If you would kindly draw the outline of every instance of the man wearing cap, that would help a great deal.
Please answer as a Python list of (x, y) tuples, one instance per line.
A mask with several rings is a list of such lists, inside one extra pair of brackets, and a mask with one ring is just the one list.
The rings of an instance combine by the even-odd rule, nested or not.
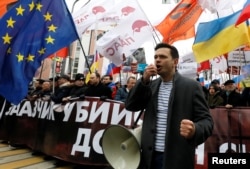
[(216, 79), (214, 79), (213, 81), (212, 79), (211, 85), (215, 85), (217, 87), (218, 91), (217, 90), (218, 95), (222, 96), (220, 95), (222, 95), (224, 91), (221, 87), (220, 85), (220, 81)]
[(69, 89), (70, 83), (70, 77), (67, 75), (63, 75), (59, 77), (58, 80), (58, 84), (59, 88), (58, 86), (57, 90), (55, 90), (55, 93), (51, 95), (51, 100), (55, 102), (56, 104), (61, 103), (62, 103), (63, 99), (62, 101), (63, 98), (68, 96), (69, 95), (70, 87)]
[(63, 101), (67, 101), (72, 98), (78, 97), (85, 94), (85, 92), (87, 88), (87, 86), (85, 84), (85, 78), (83, 74), (82, 73), (78, 73), (77, 75), (76, 73), (74, 84), (70, 86), (70, 89), (68, 97), (63, 98)]
[(226, 108), (232, 108), (237, 106), (241, 106), (241, 97), (240, 93), (236, 92), (236, 88), (234, 80), (228, 80), (224, 83), (225, 89), (225, 93), (224, 91), (222, 95), (221, 95), (224, 101), (223, 104)]

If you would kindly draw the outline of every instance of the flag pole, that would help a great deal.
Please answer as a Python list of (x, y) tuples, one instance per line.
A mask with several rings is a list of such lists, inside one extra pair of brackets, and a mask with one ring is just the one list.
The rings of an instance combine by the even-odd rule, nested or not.
[(40, 72), (39, 79), (41, 79), (43, 70), (44, 65), (44, 61), (43, 59)]
[(56, 53), (54, 53), (53, 61), (53, 65), (52, 76), (52, 82), (53, 80), (52, 87), (52, 92), (54, 95), (55, 91), (55, 75), (56, 71), (55, 73), (56, 65)]
[[(146, 16), (147, 20), (148, 21), (150, 25), (153, 30), (153, 34), (152, 35), (155, 43), (157, 44), (156, 38), (155, 38), (156, 35), (158, 41), (160, 42), (160, 39), (155, 30), (153, 25), (152, 24), (149, 20), (146, 14), (142, 8), (138, 1), (136, 1), (140, 9), (144, 14)], [(155, 34), (155, 35), (154, 37), (154, 35)]]
[[(82, 44), (81, 41), (81, 39), (78, 39), (78, 41), (80, 45), (82, 51), (88, 67), (88, 68), (91, 73), (89, 62), (88, 64), (88, 60)], [(73, 13), (75, 6), (75, 4), (80, 0), (75, 0), (72, 6), (71, 11), (71, 15)], [(70, 67), (72, 67), (72, 64), (70, 56), (69, 58), (69, 63)], [(70, 45), (71, 47), (69, 48), (70, 52), (69, 51), (70, 55), (72, 50), (72, 45)], [(90, 0), (89, 0), (82, 6), (84, 6), (90, 2)], [(70, 69), (70, 75), (71, 73), (71, 68)]]

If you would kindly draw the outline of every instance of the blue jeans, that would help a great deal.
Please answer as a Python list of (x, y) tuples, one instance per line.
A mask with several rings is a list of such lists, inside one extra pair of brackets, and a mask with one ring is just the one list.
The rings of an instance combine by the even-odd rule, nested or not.
[(151, 167), (151, 169), (162, 169), (163, 165), (163, 154), (165, 153), (161, 152), (154, 151), (153, 156)]

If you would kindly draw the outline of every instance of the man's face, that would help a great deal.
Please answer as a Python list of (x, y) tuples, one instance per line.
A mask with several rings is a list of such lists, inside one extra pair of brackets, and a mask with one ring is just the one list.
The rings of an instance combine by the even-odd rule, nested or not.
[(226, 85), (225, 86), (225, 90), (228, 91), (234, 91), (236, 87), (234, 83), (230, 83)]
[(178, 59), (173, 59), (171, 55), (170, 50), (169, 48), (160, 48), (156, 50), (155, 53), (154, 60), (155, 58), (155, 64), (157, 68), (157, 73), (161, 76), (165, 76), (174, 72), (178, 63)]
[(83, 86), (84, 84), (84, 79), (78, 79), (80, 80), (75, 80), (75, 82), (74, 82), (76, 86)]
[(110, 83), (111, 81), (109, 76), (105, 76), (103, 79), (103, 83), (106, 84)]
[(51, 83), (49, 82), (43, 82), (42, 87), (43, 90), (46, 91), (51, 89)]
[(90, 76), (89, 83), (91, 85), (97, 85), (99, 83), (100, 79), (101, 78), (97, 78), (95, 74), (96, 73), (92, 73)]
[(127, 84), (127, 88), (130, 90), (135, 84), (136, 83), (136, 79), (130, 78)]
[(59, 78), (58, 81), (58, 85), (61, 85), (67, 82), (67, 80), (63, 78)]

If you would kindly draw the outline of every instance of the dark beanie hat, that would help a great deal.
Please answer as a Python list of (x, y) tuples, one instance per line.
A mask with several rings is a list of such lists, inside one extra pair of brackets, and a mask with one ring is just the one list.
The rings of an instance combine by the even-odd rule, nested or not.
[(83, 74), (79, 73), (77, 75), (76, 73), (75, 80), (84, 80), (85, 79)]

